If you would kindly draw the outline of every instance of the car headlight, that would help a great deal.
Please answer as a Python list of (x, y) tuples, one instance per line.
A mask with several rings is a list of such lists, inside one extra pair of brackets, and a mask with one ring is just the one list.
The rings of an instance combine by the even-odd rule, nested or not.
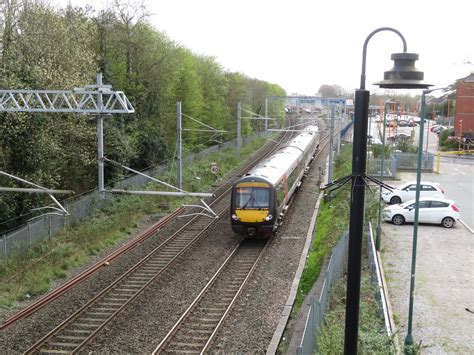
[(270, 213), (266, 218), (265, 216), (265, 220), (268, 221), (272, 220), (273, 218), (273, 217)]
[(238, 221), (239, 219), (237, 215), (236, 214), (232, 214), (231, 217), (233, 220)]

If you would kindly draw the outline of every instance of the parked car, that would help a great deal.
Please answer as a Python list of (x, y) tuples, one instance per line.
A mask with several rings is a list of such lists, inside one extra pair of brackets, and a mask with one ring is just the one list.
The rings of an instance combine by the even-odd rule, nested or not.
[[(440, 224), (446, 228), (451, 228), (460, 218), (460, 212), (454, 201), (442, 198), (422, 197), (419, 202), (418, 223), (427, 223)], [(383, 219), (386, 221), (390, 221), (396, 225), (400, 225), (406, 222), (414, 222), (416, 200), (413, 199), (401, 204), (386, 207), (383, 211)]]
[(398, 140), (407, 140), (411, 139), (411, 136), (407, 134), (403, 133), (399, 133), (399, 134), (392, 136), (391, 136), (386, 139), (390, 142), (394, 142)]
[(443, 130), (447, 128), (443, 126), (438, 126), (440, 127), (436, 127), (432, 132), (438, 134)]
[[(389, 191), (382, 193), (382, 198), (386, 203), (395, 204), (399, 204), (415, 198), (416, 192), (416, 182), (408, 182), (393, 189), (393, 191)], [(429, 197), (444, 198), (444, 191), (438, 183), (430, 182), (423, 182), (423, 180), (420, 184), (420, 197)]]

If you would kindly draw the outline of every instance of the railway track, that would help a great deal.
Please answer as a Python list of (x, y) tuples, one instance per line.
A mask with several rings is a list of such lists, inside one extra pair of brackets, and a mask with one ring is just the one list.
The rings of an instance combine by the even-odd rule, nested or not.
[[(120, 277), (37, 342), (26, 351), (27, 354), (48, 353), (52, 354), (65, 353), (77, 353), (86, 345), (109, 323), (135, 299), (171, 265), (181, 255), (196, 242), (216, 220), (203, 216), (197, 216), (192, 218), (181, 228)], [(220, 189), (221, 193), (210, 205), (218, 216), (224, 215), (228, 210), (228, 205), (231, 182)], [(287, 133), (273, 146), (267, 147), (265, 155), (270, 154), (281, 141), (287, 139)], [(248, 169), (255, 164), (256, 159), (252, 159), (243, 170)]]
[(239, 244), (225, 261), (212, 278), (157, 347), (153, 354), (183, 353), (190, 354), (198, 354), (207, 352), (220, 327), (252, 274), (269, 242), (260, 240), (252, 240), (246, 239)]

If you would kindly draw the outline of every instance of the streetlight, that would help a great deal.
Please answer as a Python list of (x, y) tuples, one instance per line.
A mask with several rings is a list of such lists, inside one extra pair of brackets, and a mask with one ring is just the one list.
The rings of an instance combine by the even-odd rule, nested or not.
[(394, 60), (394, 67), (384, 73), (384, 80), (376, 84), (382, 88), (403, 89), (426, 89), (429, 85), (423, 83), (423, 73), (415, 68), (414, 63), (418, 58), (418, 54), (406, 52), (407, 48), (405, 39), (399, 31), (389, 27), (382, 27), (369, 34), (364, 43), (362, 57), (362, 69), (360, 87), (355, 93), (355, 105), (353, 147), (351, 183), (351, 198), (349, 232), (348, 272), (347, 281), (345, 334), (344, 354), (357, 354), (361, 267), (361, 253), (364, 215), (365, 183), (367, 143), (367, 132), (368, 110), (370, 94), (365, 88), (366, 55), (368, 42), (372, 36), (381, 31), (392, 31), (400, 37), (403, 43), (403, 53), (396, 53), (391, 55), (391, 59)]
[[(384, 102), (384, 116), (383, 125), (382, 146), (381, 167), (381, 171), (380, 180), (383, 181), (384, 175), (384, 166), (385, 150), (386, 128), (386, 119), (387, 105), (397, 102), (389, 99)], [(378, 223), (376, 229), (376, 236), (375, 247), (378, 252), (380, 249), (381, 230), (381, 226), (382, 194), (382, 186), (379, 186), (379, 194), (378, 219)], [(398, 105), (397, 108), (398, 111)]]
[(439, 88), (435, 89), (429, 89), (423, 90), (421, 98), (421, 108), (418, 151), (417, 168), (416, 193), (415, 198), (414, 226), (413, 231), (412, 260), (410, 278), (409, 305), (408, 324), (407, 334), (404, 343), (406, 352), (411, 353), (413, 344), (412, 329), (413, 307), (413, 298), (415, 281), (416, 261), (417, 240), (418, 228), (419, 206), (421, 175), (421, 168), (423, 151), (423, 139), (424, 123), (426, 100), (426, 95), (436, 90), (443, 90), (443, 88)]

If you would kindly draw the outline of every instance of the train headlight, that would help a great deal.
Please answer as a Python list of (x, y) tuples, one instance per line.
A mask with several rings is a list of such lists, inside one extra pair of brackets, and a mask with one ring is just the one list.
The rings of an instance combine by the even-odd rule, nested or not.
[(233, 220), (238, 221), (239, 219), (237, 215), (236, 214), (232, 214), (231, 217)]
[(268, 221), (272, 220), (273, 218), (273, 217), (270, 213), (266, 218), (265, 216), (265, 220)]

